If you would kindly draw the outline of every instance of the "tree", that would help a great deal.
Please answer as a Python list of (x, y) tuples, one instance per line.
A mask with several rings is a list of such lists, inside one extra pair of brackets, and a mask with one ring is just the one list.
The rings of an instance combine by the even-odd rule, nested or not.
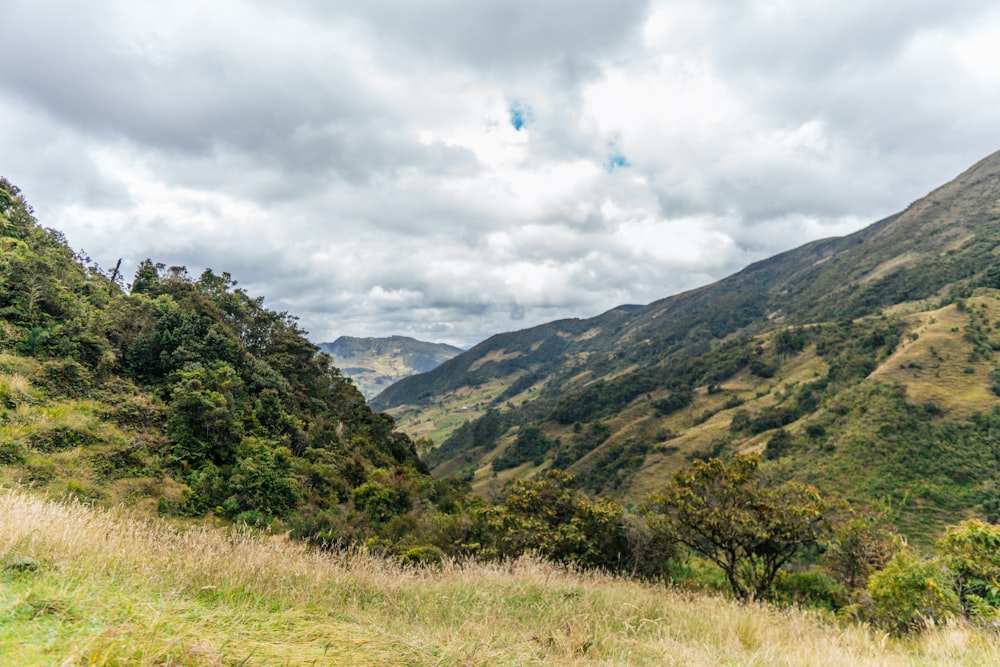
[(759, 457), (741, 457), (729, 461), (713, 458), (677, 471), (664, 490), (649, 497), (646, 507), (652, 523), (666, 535), (711, 561), (723, 570), (735, 597), (740, 600), (771, 599), (774, 580), (780, 568), (802, 549), (817, 542), (828, 530), (827, 514), (830, 506), (814, 488), (793, 482), (769, 486), (758, 472)]
[[(486, 511), (486, 528), (493, 536), (493, 546), (486, 552), (499, 557), (513, 558), (530, 552), (551, 560), (591, 567), (601, 567), (621, 571), (637, 572), (640, 565), (631, 560), (634, 541), (622, 507), (610, 499), (592, 501), (583, 493), (572, 488), (573, 475), (559, 470), (551, 470), (539, 479), (513, 481), (505, 490), (501, 504)], [(659, 551), (647, 550), (650, 559), (662, 558)], [(647, 563), (655, 575), (661, 568), (659, 563)]]
[(185, 465), (199, 467), (206, 459), (220, 465), (232, 463), (235, 446), (242, 440), (244, 430), (242, 420), (247, 401), (245, 387), (231, 366), (221, 362), (208, 366), (197, 364), (177, 373), (178, 380), (173, 387), (166, 422), (166, 432), (172, 441), (174, 458)]
[(904, 541), (891, 526), (899, 514), (890, 503), (886, 502), (874, 511), (849, 511), (834, 527), (825, 554), (827, 569), (840, 581), (851, 589), (865, 588), (872, 573), (883, 570)]

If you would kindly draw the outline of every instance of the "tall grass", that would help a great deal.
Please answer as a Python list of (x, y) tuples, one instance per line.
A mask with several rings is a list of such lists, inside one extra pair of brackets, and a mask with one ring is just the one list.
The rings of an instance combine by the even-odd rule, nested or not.
[(252, 664), (535, 665), (865, 665), (1000, 664), (1000, 642), (994, 634), (957, 625), (936, 629), (914, 639), (897, 641), (857, 625), (843, 625), (799, 610), (735, 604), (721, 598), (678, 592), (598, 574), (575, 572), (530, 559), (503, 564), (449, 562), (438, 568), (403, 567), (364, 553), (336, 556), (316, 552), (282, 538), (206, 526), (185, 528), (74, 503), (49, 502), (20, 490), (0, 491), (0, 665), (233, 665)]

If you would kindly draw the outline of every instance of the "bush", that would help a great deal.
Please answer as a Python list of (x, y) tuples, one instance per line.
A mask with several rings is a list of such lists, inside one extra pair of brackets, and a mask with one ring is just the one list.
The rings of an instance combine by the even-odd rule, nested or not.
[(901, 551), (896, 553), (883, 570), (872, 575), (869, 580), (868, 590), (872, 600), (874, 620), (877, 624), (898, 635), (920, 630), (951, 617), (961, 611), (961, 605), (958, 597), (953, 589), (950, 575), (940, 562), (933, 560), (923, 560), (909, 552)]
[(875, 511), (856, 512), (852, 510), (835, 525), (832, 538), (826, 546), (825, 559), (827, 570), (850, 589), (865, 589), (871, 573), (884, 569), (903, 541), (891, 526), (898, 515), (888, 503)]
[(850, 600), (850, 593), (847, 587), (832, 577), (822, 572), (815, 571), (799, 572), (789, 572), (781, 571), (775, 581), (775, 590), (774, 599), (778, 602), (825, 609), (829, 611), (836, 611), (846, 606)]
[(444, 558), (444, 553), (439, 547), (428, 545), (408, 549), (399, 556), (399, 562), (404, 565), (433, 565), (440, 564)]
[(39, 380), (51, 396), (68, 396), (77, 397), (85, 395), (90, 391), (92, 384), (92, 379), (89, 371), (79, 363), (71, 359), (62, 359), (45, 362), (42, 366), (42, 372)]
[(946, 534), (938, 543), (944, 564), (949, 568), (955, 579), (955, 585), (967, 614), (994, 618), (1000, 610), (1000, 526), (993, 526), (974, 519), (949, 528)]
[(794, 441), (792, 435), (784, 429), (779, 429), (770, 439), (767, 443), (764, 452), (764, 458), (770, 460), (777, 459), (787, 454)]
[(54, 452), (90, 446), (101, 442), (99, 437), (85, 430), (70, 426), (60, 426), (46, 430), (40, 429), (32, 432), (29, 439), (32, 446), (42, 452)]
[(495, 472), (516, 467), (527, 461), (532, 461), (543, 456), (557, 444), (545, 436), (538, 427), (528, 427), (520, 432), (515, 442), (509, 445), (506, 450), (493, 460), (492, 467)]
[(27, 472), (26, 477), (27, 481), (40, 484), (44, 484), (55, 478), (58, 474), (54, 463), (46, 459), (36, 458), (27, 460)]
[(0, 444), (0, 464), (5, 465), (14, 465), (24, 463), (26, 459), (23, 449), (17, 442), (5, 442)]

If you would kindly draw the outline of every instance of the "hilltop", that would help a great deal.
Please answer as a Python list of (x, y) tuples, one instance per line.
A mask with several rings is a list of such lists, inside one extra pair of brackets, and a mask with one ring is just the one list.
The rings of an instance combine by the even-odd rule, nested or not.
[(373, 398), (390, 385), (406, 377), (432, 370), (442, 363), (461, 353), (463, 349), (446, 344), (421, 341), (406, 336), (374, 337), (361, 337), (341, 336), (332, 342), (320, 343), (318, 348), (332, 357), (334, 363), (344, 375), (350, 378), (367, 399)]

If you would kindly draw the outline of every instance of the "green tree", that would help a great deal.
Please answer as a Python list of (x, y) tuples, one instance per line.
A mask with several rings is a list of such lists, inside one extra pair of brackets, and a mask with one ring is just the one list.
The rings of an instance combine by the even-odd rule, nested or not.
[(672, 479), (661, 492), (650, 494), (646, 506), (651, 521), (664, 534), (686, 546), (722, 569), (735, 597), (742, 601), (772, 598), (774, 580), (780, 568), (802, 549), (816, 543), (828, 530), (829, 505), (814, 488), (793, 482), (769, 485), (758, 472), (760, 458), (741, 456), (729, 461), (713, 458), (677, 471)]
[(583, 493), (571, 487), (573, 475), (559, 470), (550, 470), (540, 479), (515, 481), (506, 488), (500, 504), (486, 511), (486, 523), (493, 540), (492, 548), (487, 551), (498, 557), (516, 557), (530, 552), (555, 561), (630, 571), (638, 566), (632, 562), (628, 528), (623, 509), (619, 504), (607, 499), (592, 501)]
[(825, 552), (826, 568), (839, 580), (851, 589), (866, 588), (871, 574), (884, 569), (902, 543), (902, 539), (890, 525), (897, 515), (890, 505), (886, 504), (874, 512), (861, 512), (850, 510), (835, 526)]
[(249, 512), (267, 517), (287, 515), (300, 502), (291, 468), (291, 452), (285, 447), (273, 447), (261, 438), (243, 438), (236, 451), (237, 461), (227, 482), (228, 496), (222, 506), (227, 516), (238, 519)]
[(174, 445), (174, 457), (186, 464), (198, 466), (208, 459), (217, 464), (224, 464), (233, 462), (233, 450), (243, 437), (242, 411), (246, 403), (245, 388), (233, 369), (226, 363), (218, 363), (210, 366), (195, 365), (178, 373), (178, 381), (173, 388), (166, 421), (166, 431)]

